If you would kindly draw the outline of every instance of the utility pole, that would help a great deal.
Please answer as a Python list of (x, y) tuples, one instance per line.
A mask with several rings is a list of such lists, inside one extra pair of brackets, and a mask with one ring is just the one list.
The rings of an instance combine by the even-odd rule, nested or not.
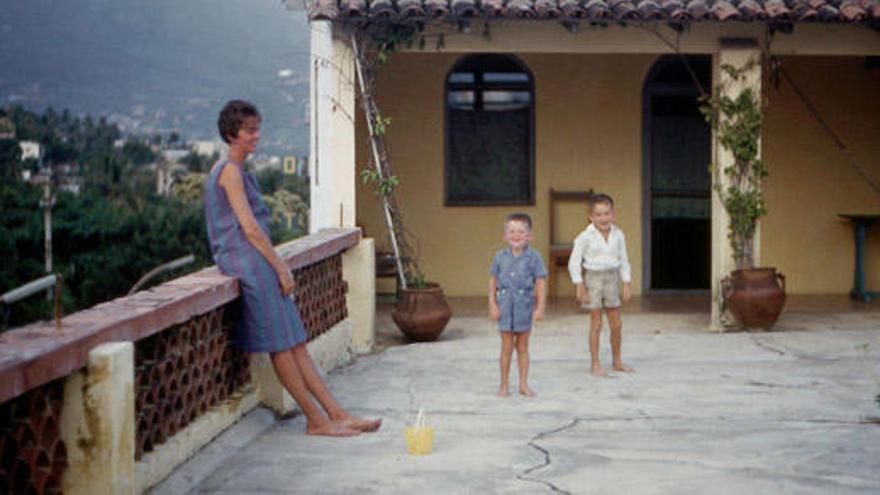
[[(39, 204), (43, 208), (45, 235), (44, 239), (45, 259), (45, 270), (46, 274), (51, 274), (53, 270), (52, 241), (52, 228), (51, 211), (56, 199), (52, 196), (51, 187), (52, 171), (51, 167), (44, 165), (43, 158), (43, 153), (44, 149), (41, 143), (38, 150), (38, 158), (39, 168), (42, 174), (43, 188), (43, 197)], [(46, 292), (47, 301), (52, 301), (53, 297), (53, 291), (50, 287)]]

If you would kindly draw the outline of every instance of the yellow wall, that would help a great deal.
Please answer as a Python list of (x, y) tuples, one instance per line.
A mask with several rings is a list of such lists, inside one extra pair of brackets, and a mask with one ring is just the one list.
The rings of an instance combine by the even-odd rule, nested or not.
[[(548, 259), (548, 189), (579, 190), (590, 188), (612, 194), (617, 202), (618, 223), (627, 235), (635, 292), (641, 288), (642, 218), (642, 85), (655, 55), (520, 54), (535, 78), (536, 205), (532, 207), (443, 207), (443, 105), (444, 77), (460, 55), (437, 53), (400, 53), (379, 73), (377, 100), (384, 114), (393, 118), (388, 139), (392, 167), (402, 182), (398, 192), (407, 225), (418, 238), (421, 266), (430, 279), (440, 282), (449, 295), (485, 295), (491, 256), (500, 247), (502, 218), (511, 211), (521, 210), (531, 214), (536, 224), (534, 246)], [(772, 90), (763, 150), (772, 174), (767, 190), (770, 213), (764, 224), (762, 241), (763, 263), (778, 266), (789, 278), (790, 292), (844, 293), (851, 285), (853, 247), (849, 228), (835, 217), (841, 211), (880, 212), (880, 198), (863, 185), (789, 91)], [(792, 58), (785, 61), (809, 94), (816, 95), (820, 110), (880, 180), (880, 102), (870, 100), (869, 87), (878, 88), (878, 75), (866, 72), (862, 58)], [(357, 218), (380, 247), (388, 245), (378, 201), (367, 186), (358, 184)], [(558, 237), (569, 240), (584, 226), (585, 218), (576, 208), (562, 208)], [(872, 234), (869, 250), (869, 282), (880, 291), (880, 233)], [(358, 165), (364, 167), (369, 159), (363, 116), (357, 115)], [(573, 293), (564, 270), (558, 270), (559, 294)]]
[[(766, 190), (769, 213), (762, 226), (763, 264), (776, 266), (788, 277), (788, 287), (792, 293), (846, 293), (852, 285), (854, 243), (851, 226), (837, 217), (838, 213), (880, 213), (880, 198), (857, 173), (786, 83), (775, 89), (765, 81), (769, 103), (764, 132), (763, 153), (771, 174)], [(880, 183), (880, 100), (875, 96), (880, 84), (880, 70), (867, 71), (863, 57), (786, 57), (782, 64), (812, 101), (820, 113), (876, 181)], [(880, 291), (880, 224), (868, 235), (866, 272), (869, 288)]]
[[(641, 84), (654, 56), (584, 56), (531, 54), (520, 56), (533, 73), (535, 84), (536, 205), (532, 207), (443, 207), (443, 124), (444, 78), (458, 57), (452, 54), (396, 54), (380, 74), (378, 101), (383, 113), (392, 117), (389, 144), (392, 165), (401, 182), (399, 197), (407, 224), (419, 239), (421, 265), (428, 277), (441, 283), (449, 295), (485, 295), (489, 265), (494, 252), (504, 246), (501, 239), (503, 216), (517, 210), (528, 212), (535, 221), (533, 246), (547, 258), (549, 242), (548, 225), (548, 189), (577, 190), (592, 188), (613, 194), (618, 205), (618, 222), (627, 234), (636, 287), (640, 285), (641, 221), (641, 125)], [(365, 186), (358, 189), (358, 221), (366, 227), (368, 234), (378, 237), (377, 244), (387, 245), (377, 200)], [(585, 216), (574, 208), (559, 209), (561, 238), (570, 240), (586, 224)], [(362, 114), (358, 119), (358, 164), (366, 164), (367, 151)], [(572, 292), (564, 270), (557, 271), (560, 291)]]

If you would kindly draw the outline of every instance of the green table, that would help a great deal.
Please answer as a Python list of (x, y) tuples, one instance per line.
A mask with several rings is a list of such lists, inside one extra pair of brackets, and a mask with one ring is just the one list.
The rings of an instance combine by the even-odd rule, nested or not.
[(854, 228), (855, 248), (855, 264), (853, 288), (850, 292), (850, 298), (868, 302), (873, 297), (880, 297), (880, 291), (868, 291), (865, 287), (864, 263), (866, 234), (869, 227), (880, 218), (880, 215), (862, 214), (839, 214), (839, 216), (851, 222)]

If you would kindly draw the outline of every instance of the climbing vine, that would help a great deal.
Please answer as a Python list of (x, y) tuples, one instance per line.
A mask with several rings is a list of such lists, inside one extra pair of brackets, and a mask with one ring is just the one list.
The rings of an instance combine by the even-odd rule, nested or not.
[[(728, 94), (726, 85), (722, 84), (715, 87), (711, 96), (702, 98), (700, 109), (712, 129), (716, 133), (718, 144), (732, 155), (734, 162), (719, 172), (716, 164), (711, 165), (715, 182), (713, 186), (730, 218), (728, 235), (737, 269), (754, 268), (754, 240), (758, 220), (767, 214), (765, 199), (760, 186), (768, 176), (767, 167), (759, 157), (761, 132), (763, 117), (760, 94), (748, 85), (735, 94)], [(727, 85), (743, 82), (747, 74), (759, 62), (753, 59), (739, 68), (728, 64), (721, 65), (721, 70), (728, 76)], [(721, 183), (718, 172), (724, 174), (730, 180), (726, 186)]]

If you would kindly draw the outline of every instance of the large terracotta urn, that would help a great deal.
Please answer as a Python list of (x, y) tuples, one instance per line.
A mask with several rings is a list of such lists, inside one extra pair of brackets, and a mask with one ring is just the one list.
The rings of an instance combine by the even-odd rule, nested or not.
[(774, 267), (764, 267), (760, 268), (735, 270), (723, 280), (722, 287), (727, 307), (738, 321), (748, 329), (771, 329), (781, 313), (786, 299), (784, 274), (778, 273)]
[(436, 340), (444, 330), (452, 314), (451, 308), (447, 304), (441, 287), (435, 283), (428, 283), (422, 288), (399, 288), (398, 293), (398, 300), (392, 312), (392, 318), (402, 332), (409, 340), (423, 342)]

